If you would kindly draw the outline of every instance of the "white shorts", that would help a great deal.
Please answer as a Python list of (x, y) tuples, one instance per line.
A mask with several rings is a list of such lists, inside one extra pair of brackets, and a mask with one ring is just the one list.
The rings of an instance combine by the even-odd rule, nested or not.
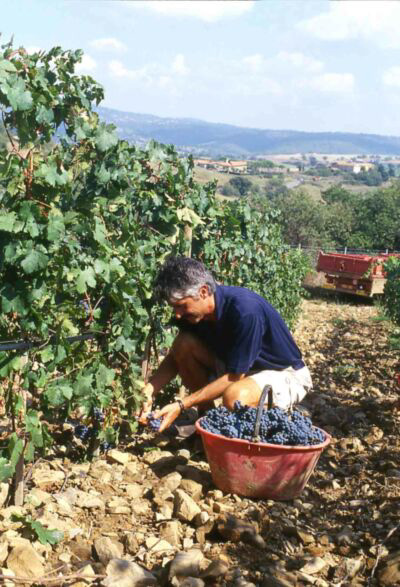
[(270, 384), (272, 388), (272, 396), (273, 406), (286, 410), (290, 408), (301, 401), (312, 387), (312, 380), (309, 370), (306, 366), (296, 371), (292, 366), (281, 371), (271, 370), (265, 370), (248, 376), (255, 381), (262, 391), (266, 384)]

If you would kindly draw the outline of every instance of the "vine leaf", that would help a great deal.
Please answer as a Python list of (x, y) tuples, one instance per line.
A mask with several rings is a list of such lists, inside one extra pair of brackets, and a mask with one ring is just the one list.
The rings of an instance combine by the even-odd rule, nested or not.
[(79, 272), (76, 282), (76, 288), (78, 293), (85, 293), (87, 290), (87, 286), (92, 287), (96, 287), (96, 280), (94, 271), (92, 267), (88, 267)]
[(1, 88), (5, 95), (6, 95), (11, 107), (16, 111), (20, 111), (29, 110), (32, 106), (33, 101), (32, 94), (27, 90), (24, 81), (18, 77), (11, 87), (9, 84), (2, 84)]
[(0, 212), (0, 230), (11, 232), (12, 232), (15, 224), (16, 218), (16, 213), (14, 212)]
[(97, 130), (95, 134), (95, 144), (99, 150), (103, 152), (116, 145), (118, 141), (118, 138), (114, 130), (107, 128), (106, 125), (101, 125)]
[(31, 274), (38, 270), (43, 269), (47, 266), (48, 262), (48, 256), (42, 252), (35, 249), (31, 249), (28, 253), (25, 258), (21, 262), (21, 266), (26, 274)]
[(48, 529), (43, 526), (41, 522), (34, 520), (29, 516), (16, 513), (12, 515), (12, 520), (16, 522), (20, 522), (23, 524), (23, 528), (28, 530), (32, 534), (37, 537), (41, 544), (45, 545), (50, 544), (54, 545), (58, 543), (63, 540), (64, 536), (62, 532), (56, 529)]

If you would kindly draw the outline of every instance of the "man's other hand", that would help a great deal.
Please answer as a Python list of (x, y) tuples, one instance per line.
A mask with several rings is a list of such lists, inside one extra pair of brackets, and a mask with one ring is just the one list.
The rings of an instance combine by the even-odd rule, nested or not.
[(156, 411), (154, 415), (155, 418), (162, 418), (162, 422), (159, 431), (160, 433), (170, 426), (181, 413), (181, 408), (178, 402), (173, 402), (175, 403), (169, 404), (160, 410)]

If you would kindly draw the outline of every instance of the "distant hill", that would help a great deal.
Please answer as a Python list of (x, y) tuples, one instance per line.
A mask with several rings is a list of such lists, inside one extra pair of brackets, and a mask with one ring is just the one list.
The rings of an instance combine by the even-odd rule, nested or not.
[(400, 137), (378, 135), (335, 132), (306, 132), (286, 130), (268, 130), (240, 127), (227, 124), (213, 123), (187, 118), (165, 118), (151, 115), (126, 112), (99, 106), (98, 110), (102, 119), (116, 125), (120, 137), (136, 144), (143, 145), (151, 139), (164, 143), (175, 145), (182, 151), (199, 155), (226, 155), (247, 157), (256, 155), (306, 153), (341, 154), (367, 154), (400, 155)]

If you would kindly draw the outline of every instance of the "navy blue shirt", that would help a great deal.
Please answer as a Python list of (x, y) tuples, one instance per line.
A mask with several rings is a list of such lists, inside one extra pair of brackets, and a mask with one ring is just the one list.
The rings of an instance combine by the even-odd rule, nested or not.
[(201, 321), (197, 324), (191, 325), (188, 329), (200, 338), (225, 364), (227, 373), (247, 373), (269, 369), (276, 370), (282, 370), (288, 367), (292, 367), (297, 370), (304, 366), (301, 353), (280, 314), (263, 298), (254, 292), (242, 287), (217, 285), (215, 294), (216, 312), (216, 321)]

